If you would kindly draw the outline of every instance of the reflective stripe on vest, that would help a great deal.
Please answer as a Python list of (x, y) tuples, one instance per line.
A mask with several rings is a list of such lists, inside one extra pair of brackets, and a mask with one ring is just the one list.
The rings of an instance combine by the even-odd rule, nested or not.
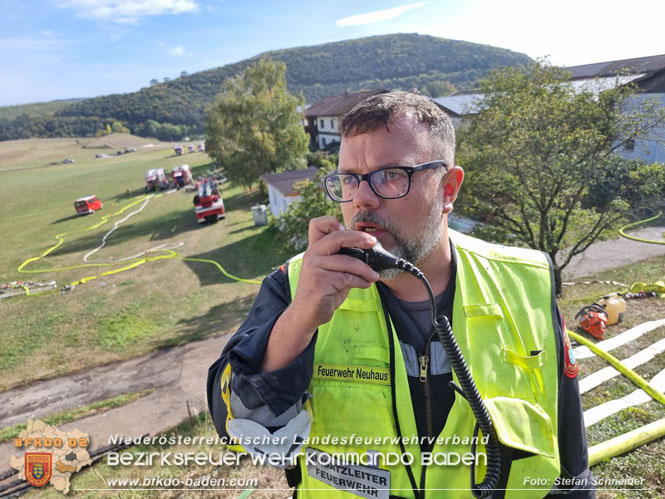
[[(549, 263), (544, 254), (530, 250), (493, 245), (449, 230), (457, 256), (456, 289), (453, 308), (453, 328), (455, 336), (494, 423), (500, 442), (528, 456), (512, 461), (505, 497), (544, 497), (559, 474), (557, 431), (558, 372), (553, 312), (553, 287)], [(305, 405), (312, 419), (312, 427), (307, 447), (330, 454), (348, 455), (350, 460), (380, 452), (394, 460), (403, 453), (397, 439), (402, 441), (406, 455), (400, 461), (413, 460), (412, 464), (380, 465), (390, 472), (390, 495), (415, 498), (412, 483), (426, 491), (425, 497), (471, 497), (469, 463), (475, 420), (467, 402), (457, 394), (445, 425), (429, 456), (421, 454), (407, 376), (394, 327), (388, 325), (376, 286), (365, 289), (353, 289), (329, 322), (319, 327), (314, 358), (314, 375), (309, 388), (313, 396)], [(338, 488), (354, 488), (354, 481), (335, 480), (336, 488), (308, 475), (305, 459), (300, 458), (302, 477), (298, 492), (298, 498), (314, 496), (323, 488), (326, 497), (358, 497)], [(289, 262), (288, 274), (292, 296), (295, 296), (302, 258), (300, 254)], [(485, 475), (484, 446), (479, 442), (476, 481), (480, 481)], [(390, 379), (391, 355), (395, 380)], [(393, 415), (393, 396), (398, 420)]]

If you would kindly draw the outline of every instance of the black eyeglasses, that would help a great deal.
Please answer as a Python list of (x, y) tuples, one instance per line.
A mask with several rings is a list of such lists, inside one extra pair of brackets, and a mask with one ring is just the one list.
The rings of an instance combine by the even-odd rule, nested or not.
[(435, 169), (441, 166), (448, 168), (447, 164), (442, 160), (438, 160), (414, 166), (397, 166), (385, 167), (366, 174), (344, 173), (337, 172), (327, 175), (324, 179), (327, 194), (335, 202), (347, 202), (351, 201), (359, 187), (361, 181), (366, 180), (375, 194), (379, 197), (386, 199), (396, 199), (406, 196), (410, 190), (412, 175), (420, 170)]

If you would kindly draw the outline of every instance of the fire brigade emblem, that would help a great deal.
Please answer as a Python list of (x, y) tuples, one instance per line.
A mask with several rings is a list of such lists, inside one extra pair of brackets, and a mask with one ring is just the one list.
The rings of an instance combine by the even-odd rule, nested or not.
[(565, 360), (564, 371), (565, 375), (571, 378), (575, 378), (578, 373), (578, 365), (576, 362), (574, 353), (572, 345), (569, 337), (564, 327), (564, 342)]
[(87, 449), (90, 440), (88, 435), (74, 429), (66, 432), (38, 420), (29, 419), (24, 429), (13, 439), (15, 454), (10, 456), (10, 466), (18, 471), (20, 479), (28, 481), (32, 486), (38, 487), (51, 486), (65, 495), (70, 491), (70, 476), (84, 467), (93, 464)]
[(27, 481), (32, 485), (36, 487), (40, 487), (48, 484), (51, 478), (52, 466), (52, 453), (29, 453), (31, 452), (25, 454), (25, 476)]

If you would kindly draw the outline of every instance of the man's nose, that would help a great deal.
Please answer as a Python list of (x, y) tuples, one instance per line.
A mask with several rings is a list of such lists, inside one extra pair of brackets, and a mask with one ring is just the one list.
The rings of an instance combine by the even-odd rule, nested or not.
[(372, 190), (368, 180), (361, 180), (353, 197), (354, 206), (361, 208), (377, 208), (380, 203), (381, 198)]

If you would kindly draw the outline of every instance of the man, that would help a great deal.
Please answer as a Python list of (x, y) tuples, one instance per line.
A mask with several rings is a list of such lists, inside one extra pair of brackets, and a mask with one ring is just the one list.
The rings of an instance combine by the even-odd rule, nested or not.
[[(473, 446), (476, 424), (469, 403), (448, 385), (456, 379), (445, 351), (432, 329), (428, 294), (421, 281), (395, 268), (378, 273), (361, 261), (338, 252), (345, 247), (371, 249), (378, 240), (386, 250), (415, 264), (430, 282), (439, 312), (448, 318), (496, 430), (501, 447), (502, 469), (493, 497), (543, 497), (551, 491), (593, 497), (575, 365), (565, 354), (563, 325), (554, 299), (550, 263), (540, 252), (491, 245), (448, 230), (447, 219), (463, 181), (463, 170), (454, 163), (454, 130), (448, 117), (429, 99), (400, 91), (373, 96), (352, 109), (339, 124), (342, 137), (338, 171), (326, 178), (327, 193), (341, 205), (345, 226), (330, 216), (310, 221), (308, 249), (265, 279), (251, 312), (208, 374), (209, 409), (219, 433), (239, 437), (271, 433), (290, 436), (279, 452), (301, 454), (286, 476), (300, 497), (470, 497), (472, 482), (480, 482), (486, 472), (482, 455), (485, 440)], [(259, 454), (277, 450), (248, 443), (244, 449)], [(476, 463), (476, 470), (458, 460), (463, 454)], [(559, 477), (567, 479), (565, 488), (556, 486)], [(361, 460), (343, 462), (343, 455)]]

